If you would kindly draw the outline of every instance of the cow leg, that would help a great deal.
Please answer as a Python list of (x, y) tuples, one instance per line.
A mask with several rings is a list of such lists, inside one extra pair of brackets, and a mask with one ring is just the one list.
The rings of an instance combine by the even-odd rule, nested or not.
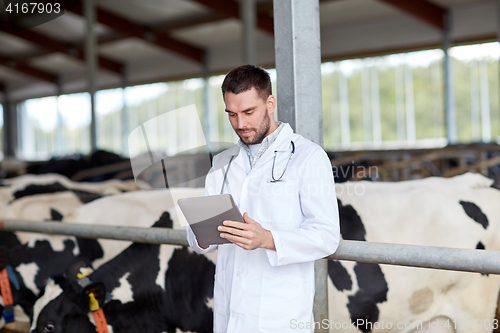
[(455, 333), (454, 325), (452, 320), (448, 317), (444, 316), (435, 317), (428, 321), (423, 323), (422, 327), (411, 331), (410, 333)]

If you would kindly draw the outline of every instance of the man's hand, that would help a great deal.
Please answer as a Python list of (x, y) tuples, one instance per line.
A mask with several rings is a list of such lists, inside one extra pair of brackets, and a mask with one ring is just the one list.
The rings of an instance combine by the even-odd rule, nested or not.
[(227, 220), (223, 222), (223, 226), (219, 226), (218, 230), (222, 232), (220, 236), (224, 238), (246, 250), (252, 250), (258, 248), (263, 248), (272, 250), (276, 250), (273, 238), (271, 232), (263, 228), (259, 223), (248, 217), (248, 213), (245, 212), (243, 216), (245, 223)]

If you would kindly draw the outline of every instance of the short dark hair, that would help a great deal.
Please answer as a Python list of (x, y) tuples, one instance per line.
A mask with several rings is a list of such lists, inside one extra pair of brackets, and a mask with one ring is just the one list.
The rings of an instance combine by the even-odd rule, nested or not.
[(272, 94), (272, 87), (269, 73), (262, 68), (251, 65), (245, 65), (232, 69), (226, 76), (221, 87), (223, 96), (224, 97), (226, 92), (230, 92), (236, 94), (247, 91), (253, 88), (255, 88), (260, 96), (265, 101), (267, 100), (268, 96)]

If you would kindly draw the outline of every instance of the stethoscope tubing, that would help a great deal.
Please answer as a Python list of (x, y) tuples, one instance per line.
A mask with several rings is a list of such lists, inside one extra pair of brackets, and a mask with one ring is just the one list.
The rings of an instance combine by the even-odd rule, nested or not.
[[(295, 152), (295, 145), (293, 141), (294, 140), (291, 140), (291, 144), (292, 148), (291, 154), (288, 160), (284, 170), (280, 177), (276, 180), (274, 176), (274, 171), (276, 156), (277, 151), (275, 151), (275, 155), (273, 160), (272, 175), (272, 179), (268, 181), (271, 183), (281, 182), (285, 180), (282, 179), (287, 169), (289, 163), (293, 156)], [(220, 194), (223, 194), (224, 188), (227, 181), (227, 175), (232, 162), (237, 155), (232, 155), (229, 161), (228, 165), (224, 174), (223, 182), (221, 188)]]

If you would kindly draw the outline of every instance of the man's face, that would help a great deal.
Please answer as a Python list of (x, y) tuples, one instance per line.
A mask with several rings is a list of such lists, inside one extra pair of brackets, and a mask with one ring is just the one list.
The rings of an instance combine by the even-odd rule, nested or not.
[(275, 104), (275, 98), (271, 95), (265, 100), (260, 96), (255, 88), (251, 88), (250, 90), (237, 94), (226, 92), (224, 98), (229, 119), (233, 128), (242, 141), (247, 144), (256, 144), (261, 143), (266, 136), (275, 130), (277, 126), (274, 120), (273, 115)]

